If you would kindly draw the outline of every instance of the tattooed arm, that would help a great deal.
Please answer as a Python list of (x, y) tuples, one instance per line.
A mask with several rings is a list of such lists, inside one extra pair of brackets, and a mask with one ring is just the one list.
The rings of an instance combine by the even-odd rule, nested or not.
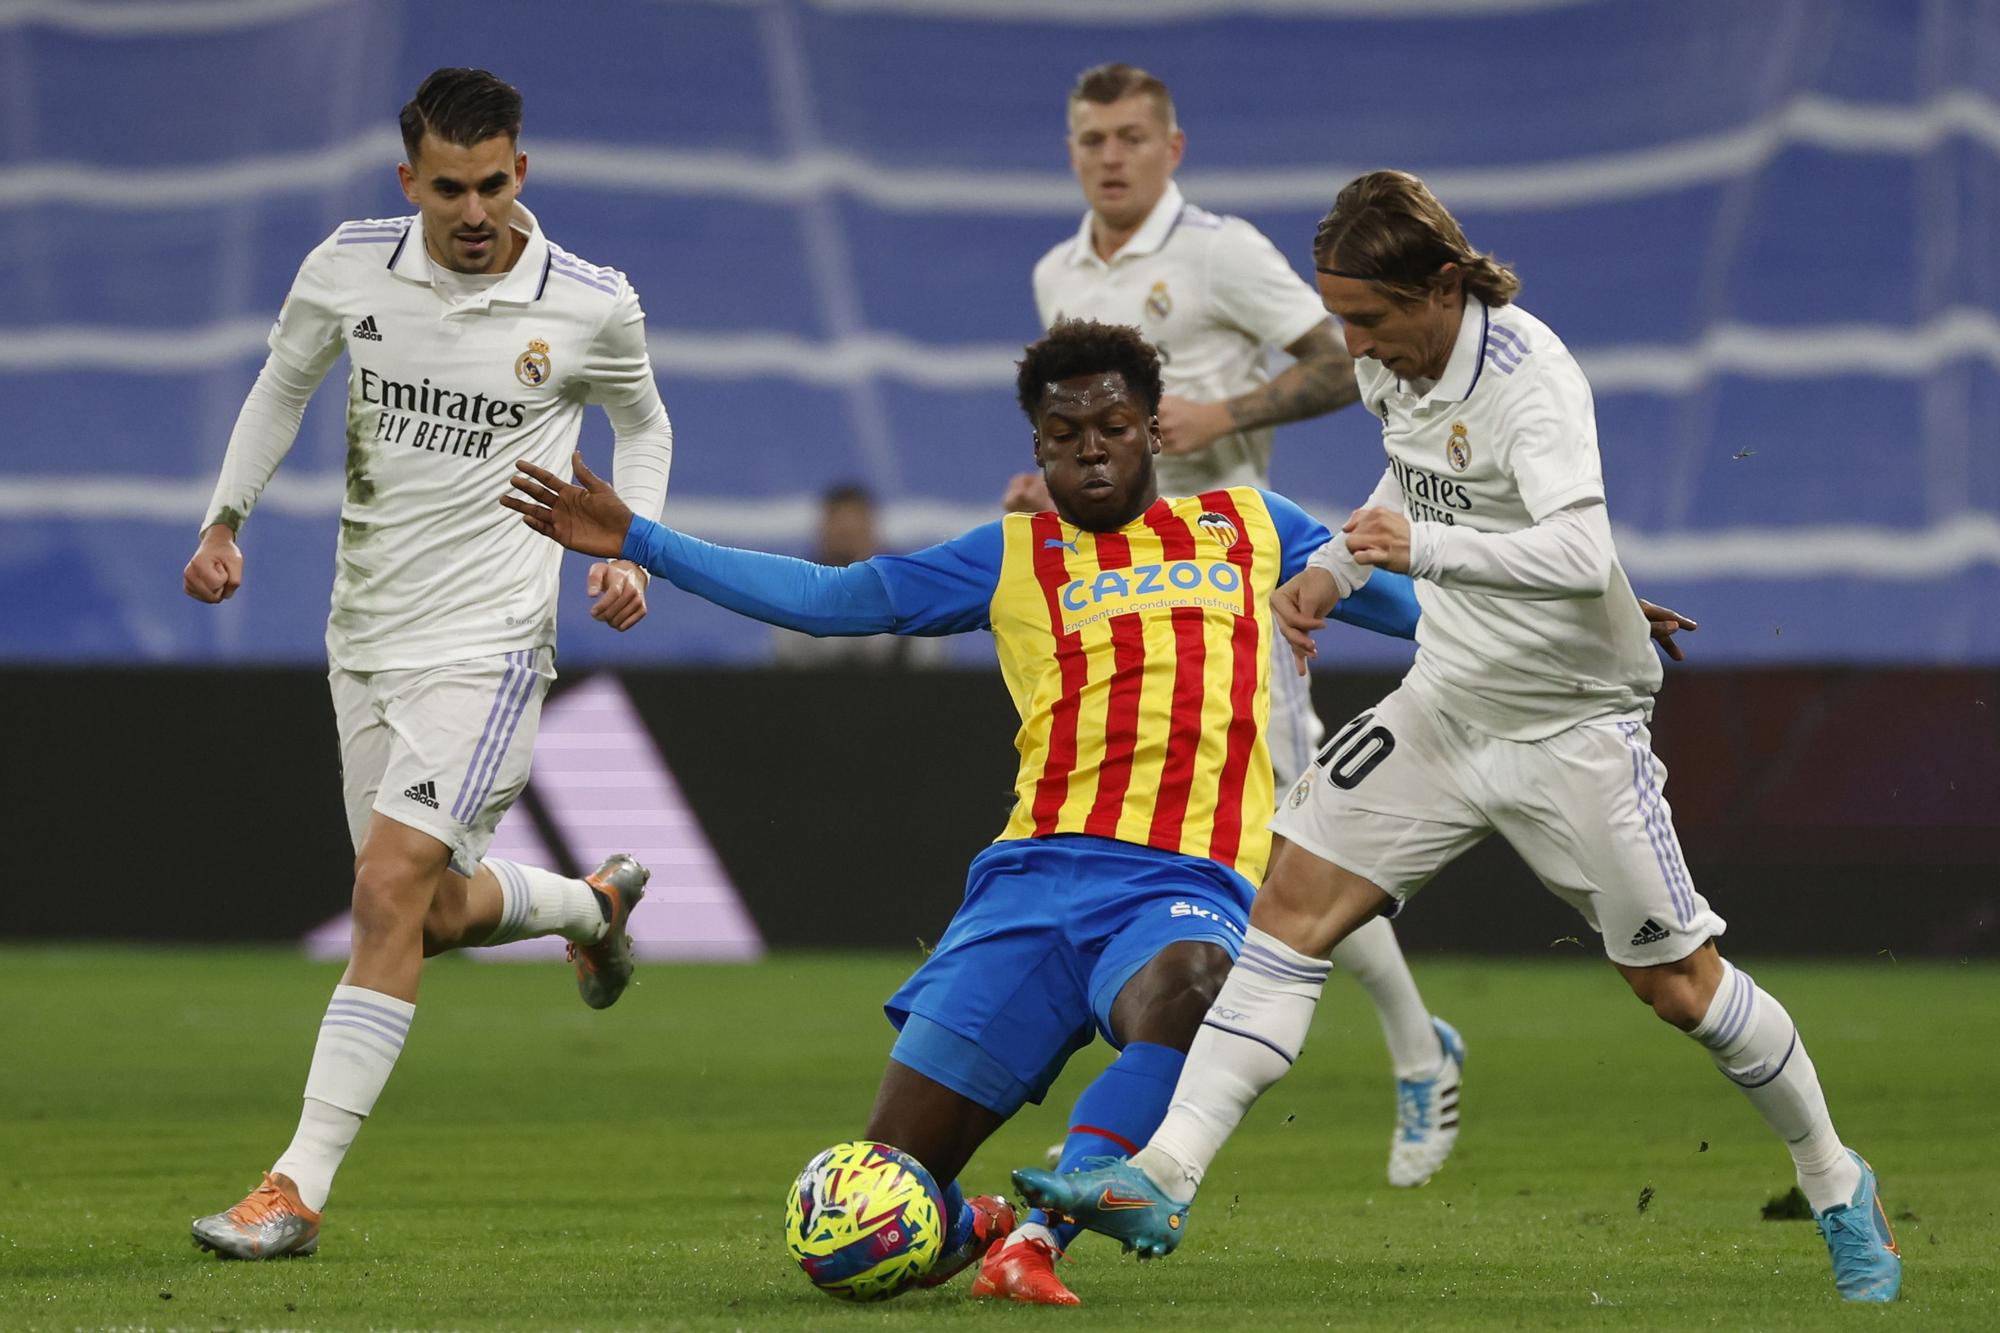
[(1321, 322), (1285, 349), (1296, 361), (1268, 383), (1224, 402), (1198, 403), (1170, 396), (1163, 398), (1159, 412), (1166, 454), (1189, 454), (1205, 448), (1229, 433), (1318, 417), (1358, 400), (1353, 364), (1329, 320)]

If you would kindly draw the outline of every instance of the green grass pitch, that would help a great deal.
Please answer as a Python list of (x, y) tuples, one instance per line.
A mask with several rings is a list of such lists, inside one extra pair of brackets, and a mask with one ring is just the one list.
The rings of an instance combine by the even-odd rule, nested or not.
[[(784, 1195), (797, 1168), (819, 1147), (858, 1135), (890, 1038), (877, 1006), (916, 957), (781, 956), (756, 967), (650, 965), (616, 1010), (587, 1012), (561, 966), (433, 964), (403, 1060), (340, 1178), (316, 1259), (226, 1265), (191, 1248), (187, 1220), (236, 1200), (288, 1140), (318, 1018), (338, 971), (282, 953), (8, 949), (0, 960), (0, 1329), (812, 1329), (1059, 1325), (1070, 1328), (1992, 1328), (2000, 1317), (2000, 973), (1989, 965), (1765, 962), (1755, 973), (1799, 1018), (1846, 1137), (1875, 1161), (1907, 1260), (1904, 1302), (1891, 1308), (1840, 1308), (1812, 1225), (1760, 1220), (1760, 1205), (1790, 1185), (1785, 1154), (1697, 1049), (1650, 1018), (1603, 963), (1416, 959), (1427, 998), (1467, 1036), (1469, 1062), (1459, 1154), (1427, 1189), (1392, 1191), (1382, 1178), (1393, 1097), (1374, 1018), (1357, 989), (1336, 975), (1299, 1068), (1261, 1103), (1213, 1171), (1180, 1254), (1143, 1267), (1095, 1237), (1079, 1242), (1065, 1268), (1083, 1311), (988, 1306), (955, 1286), (875, 1306), (843, 1306), (809, 1289), (779, 1237)], [(991, 1190), (1059, 1137), (1069, 1102), (1104, 1056), (1081, 1056), (1044, 1108), (1028, 1108), (978, 1156), (966, 1183)]]

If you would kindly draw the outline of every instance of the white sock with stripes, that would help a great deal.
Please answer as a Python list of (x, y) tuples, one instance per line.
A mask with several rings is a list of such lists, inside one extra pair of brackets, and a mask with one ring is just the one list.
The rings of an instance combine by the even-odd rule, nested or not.
[(1689, 1035), (1709, 1049), (1718, 1068), (1737, 1085), (1774, 1131), (1784, 1140), (1794, 1160), (1799, 1187), (1816, 1211), (1848, 1203), (1861, 1176), (1835, 1131), (1814, 1066), (1789, 1014), (1777, 1000), (1756, 986), (1751, 977), (1724, 960), (1724, 977), (1703, 1019)]
[(1331, 953), (1331, 962), (1357, 979), (1375, 1005), (1396, 1078), (1410, 1080), (1430, 1079), (1441, 1073), (1446, 1058), (1430, 1014), (1424, 1004), (1388, 918), (1375, 917), (1348, 935)]
[(1133, 1162), (1178, 1203), (1192, 1199), (1207, 1168), (1254, 1101), (1287, 1071), (1300, 1052), (1331, 964), (1299, 953), (1254, 925), (1247, 930), (1242, 952), (1193, 1041), (1165, 1120)]
[(496, 945), (520, 939), (553, 934), (584, 945), (602, 940), (609, 922), (598, 894), (584, 880), (569, 878), (544, 869), (489, 857), (484, 863), (494, 874), (501, 885), (503, 906), (500, 921), (483, 945)]
[(293, 1180), (306, 1207), (316, 1212), (324, 1208), (335, 1175), (360, 1126), (372, 1110), (401, 1050), (414, 1012), (413, 1003), (360, 987), (337, 985), (321, 1025), (306, 1085), (303, 1113), (293, 1141), (270, 1170)]

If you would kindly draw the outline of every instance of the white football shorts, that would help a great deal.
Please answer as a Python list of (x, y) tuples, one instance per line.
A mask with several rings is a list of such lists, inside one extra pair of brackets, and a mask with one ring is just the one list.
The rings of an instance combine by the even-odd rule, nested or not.
[(1585, 723), (1538, 742), (1511, 741), (1487, 735), (1440, 712), (1405, 685), (1339, 730), (1281, 801), (1271, 829), (1299, 847), (1367, 879), (1401, 903), (1415, 894), (1444, 866), (1493, 831), (1504, 837), (1548, 888), (1574, 907), (1602, 937), (1606, 954), (1620, 965), (1645, 966), (1678, 961), (1727, 928), (1691, 883), (1664, 795), (1665, 768), (1651, 751), (1649, 730), (1641, 720), (1611, 718)]
[(333, 667), (328, 676), (340, 740), (344, 802), (351, 838), (358, 853), (374, 811), (435, 836), (451, 850), (451, 869), (469, 878), (475, 871), (502, 817), (527, 784), (542, 701), (555, 676), (552, 650), (545, 646), (427, 668), (360, 673)]

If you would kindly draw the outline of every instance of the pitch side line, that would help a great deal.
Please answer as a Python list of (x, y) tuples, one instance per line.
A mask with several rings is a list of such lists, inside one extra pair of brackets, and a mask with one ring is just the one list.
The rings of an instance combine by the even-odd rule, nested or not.
[[(1961, 306), (1912, 327), (1860, 323), (1792, 328), (1729, 323), (1712, 326), (1694, 344), (1613, 346), (1574, 350), (1596, 394), (1678, 394), (1723, 374), (1767, 380), (1804, 380), (1845, 376), (1920, 379), (1959, 361), (1981, 361), (2000, 369), (2000, 314)], [(673, 381), (789, 380), (818, 387), (845, 387), (875, 378), (946, 391), (1010, 389), (1021, 345), (1014, 343), (925, 343), (888, 332), (867, 332), (835, 340), (812, 340), (777, 332), (724, 333), (656, 329), (647, 340), (652, 362), (670, 397)], [(8, 376), (75, 369), (126, 373), (181, 375), (261, 362), (270, 323), (258, 317), (169, 330), (56, 325), (0, 332), (0, 383)]]
[[(1426, 165), (1420, 169), (1433, 190), (1459, 212), (1537, 212), (1632, 198), (1737, 178), (1755, 172), (1787, 147), (1804, 146), (1847, 155), (1917, 156), (1958, 134), (2000, 153), (2000, 103), (1970, 90), (1952, 90), (1915, 105), (1853, 102), (1803, 94), (1766, 117), (1715, 135), (1588, 157), (1479, 167)], [(530, 138), (538, 190), (566, 186), (633, 195), (693, 196), (787, 205), (838, 190), (890, 213), (947, 215), (1075, 216), (1081, 208), (1074, 180), (1059, 172), (987, 171), (957, 167), (898, 169), (838, 150), (821, 150), (780, 159), (736, 153)], [(384, 170), (402, 154), (396, 132), (385, 127), (336, 145), (294, 153), (148, 168), (107, 167), (76, 162), (40, 162), (0, 169), (0, 209), (62, 204), (122, 213), (146, 213), (314, 192)], [(1239, 171), (1192, 168), (1179, 175), (1189, 195), (1211, 209), (1324, 208), (1336, 186), (1376, 163), (1358, 161)]]
[[(1618, 552), (1629, 574), (1650, 579), (1788, 580), (1845, 575), (1873, 581), (1929, 582), (1984, 566), (2000, 566), (2000, 516), (1974, 511), (1921, 528), (1897, 529), (1865, 524), (1817, 525), (1649, 533), (1614, 524)], [(119, 520), (186, 525), (191, 537), (212, 489), (211, 481), (145, 478), (140, 476), (0, 475), (0, 521)], [(816, 495), (729, 498), (672, 496), (667, 515), (677, 527), (701, 538), (758, 546), (794, 546), (817, 525), (820, 503)], [(993, 506), (934, 500), (887, 502), (883, 507), (883, 530), (891, 547), (912, 547), (949, 538), (996, 517)], [(345, 479), (337, 473), (281, 473), (266, 488), (257, 510), (326, 519), (339, 513)], [(1300, 501), (1309, 512), (1326, 515), (1345, 513), (1352, 503)]]

